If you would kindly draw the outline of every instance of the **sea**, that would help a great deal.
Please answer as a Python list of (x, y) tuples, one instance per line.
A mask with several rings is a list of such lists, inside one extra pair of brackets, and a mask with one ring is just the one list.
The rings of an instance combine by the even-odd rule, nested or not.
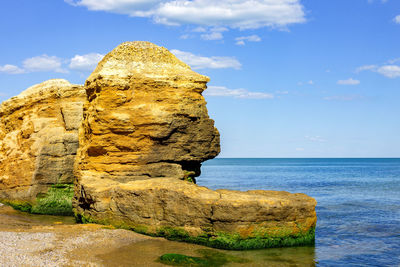
[[(346, 267), (359, 266), (400, 266), (400, 159), (257, 159), (217, 158), (203, 163), (202, 173), (197, 179), (197, 184), (214, 189), (228, 189), (245, 191), (255, 189), (275, 190), (304, 193), (316, 199), (318, 203), (316, 209), (318, 220), (316, 230), (316, 245), (310, 246), (240, 251), (229, 251), (203, 247), (199, 245), (156, 238), (140, 242), (129, 242), (121, 247), (104, 243), (105, 251), (94, 255), (95, 261), (103, 266), (166, 266), (159, 263), (160, 256), (171, 253), (207, 258), (220, 263), (208, 266), (239, 267), (287, 267), (342, 266)], [(74, 219), (70, 217), (61, 218), (57, 216), (29, 214), (13, 210), (8, 207), (0, 205), (0, 234), (8, 229), (17, 229), (25, 232), (26, 228), (63, 230), (66, 225), (74, 224)], [(18, 248), (17, 255), (23, 253), (22, 248)], [(0, 260), (0, 266), (8, 266)], [(79, 238), (85, 237), (84, 233)]]
[(214, 189), (228, 189), (245, 191), (256, 189), (286, 191), (294, 193), (304, 193), (316, 199), (318, 203), (316, 209), (318, 219), (316, 231), (316, 242), (315, 247), (299, 249), (285, 248), (277, 250), (271, 255), (265, 250), (265, 257), (270, 257), (271, 262), (282, 263), (278, 266), (302, 266), (305, 261), (307, 265), (324, 266), (400, 266), (400, 159), (396, 158), (384, 159), (362, 158), (309, 159), (217, 158), (203, 163), (201, 176), (197, 178), (197, 184)]

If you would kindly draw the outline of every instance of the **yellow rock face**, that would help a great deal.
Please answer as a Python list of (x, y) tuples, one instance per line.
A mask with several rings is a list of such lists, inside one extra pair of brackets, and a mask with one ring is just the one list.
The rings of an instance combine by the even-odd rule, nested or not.
[(83, 101), (85, 97), (83, 86), (74, 85), (65, 80), (58, 79), (47, 81), (29, 88), (17, 96), (2, 103), (0, 109), (0, 199), (8, 200), (29, 201), (34, 200), (39, 193), (46, 192), (50, 185), (60, 183), (73, 183), (73, 166), (78, 146), (78, 129), (81, 122)]
[(131, 229), (144, 233), (221, 248), (234, 249), (251, 249), (278, 246), (308, 245), (314, 243), (314, 228), (316, 224), (315, 200), (303, 194), (291, 194), (286, 192), (260, 191), (243, 192), (224, 190), (215, 191), (181, 180), (185, 177), (199, 175), (201, 162), (214, 157), (219, 153), (219, 134), (212, 120), (208, 117), (205, 100), (201, 94), (206, 88), (208, 78), (196, 73), (164, 48), (145, 42), (130, 42), (122, 44), (105, 56), (86, 82), (87, 101), (84, 106), (83, 121), (79, 135), (80, 146), (75, 165), (76, 184), (74, 202), (75, 214), (84, 222), (97, 222)]
[(293, 194), (282, 191), (271, 191), (257, 190), (244, 192), (228, 190), (212, 190), (189, 182), (171, 178), (163, 178), (132, 181), (124, 184), (108, 181), (97, 182), (89, 177), (85, 177), (82, 182), (84, 186), (86, 199), (79, 210), (82, 215), (95, 221), (118, 226), (128, 226), (134, 229), (146, 228), (146, 233), (157, 234), (164, 226), (185, 231), (188, 235), (196, 237), (205, 233), (218, 236), (218, 233), (237, 234), (243, 239), (258, 237), (263, 238), (284, 238), (307, 235), (315, 227), (317, 218), (315, 210), (316, 200), (304, 194)]
[(166, 49), (147, 42), (128, 42), (122, 44), (107, 54), (87, 80), (85, 86), (88, 100), (85, 104), (83, 125), (80, 131), (80, 146), (76, 169), (78, 184), (83, 175), (96, 180), (107, 179), (123, 183), (129, 181), (161, 177), (183, 178), (188, 172), (193, 172), (193, 176), (199, 176), (201, 162), (215, 157), (220, 151), (218, 132), (208, 115), (204, 98), (201, 94), (206, 88), (208, 78), (193, 71)]

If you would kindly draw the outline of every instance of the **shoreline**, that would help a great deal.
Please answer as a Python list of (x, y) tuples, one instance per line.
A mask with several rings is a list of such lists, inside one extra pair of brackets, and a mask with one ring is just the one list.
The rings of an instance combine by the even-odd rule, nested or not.
[(29, 266), (103, 266), (102, 260), (96, 256), (106, 253), (134, 243), (155, 239), (129, 231), (118, 229), (108, 229), (105, 226), (93, 224), (75, 224), (72, 217), (66, 217), (24, 214), (15, 210), (8, 206), (0, 204), (0, 262), (7, 263), (7, 266), (16, 266), (20, 265)]
[[(283, 266), (281, 265), (296, 262), (302, 266), (315, 266), (315, 251), (314, 247), (279, 248), (247, 251), (225, 251), (182, 242), (170, 241), (163, 238), (152, 237), (136, 233), (129, 230), (115, 229), (110, 226), (91, 224), (76, 224), (73, 217), (68, 217), (45, 215), (35, 215), (15, 210), (9, 206), (0, 204), (0, 263), (6, 262), (8, 266), (139, 266), (168, 266), (158, 261), (161, 255), (173, 253), (195, 257), (205, 257), (211, 258), (216, 255), (218, 260), (224, 259), (225, 263), (217, 266), (265, 266), (266, 261), (271, 266)], [(234, 260), (241, 259), (243, 264)]]

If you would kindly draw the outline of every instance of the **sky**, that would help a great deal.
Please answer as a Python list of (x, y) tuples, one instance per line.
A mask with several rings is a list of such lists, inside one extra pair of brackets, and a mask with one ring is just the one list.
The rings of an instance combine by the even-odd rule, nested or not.
[(167, 48), (196, 71), (210, 77), (208, 88), (204, 93), (210, 117), (214, 119), (221, 134), (221, 157), (400, 157), (400, 0), (270, 0), (85, 0), (2, 0), (0, 12), (0, 101), (4, 101), (31, 86), (49, 79), (62, 78), (82, 85), (102, 57), (122, 42), (139, 40), (148, 41)]

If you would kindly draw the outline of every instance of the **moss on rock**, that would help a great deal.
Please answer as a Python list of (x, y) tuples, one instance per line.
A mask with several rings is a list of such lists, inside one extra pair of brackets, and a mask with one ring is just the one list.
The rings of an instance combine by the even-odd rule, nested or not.
[(167, 265), (178, 266), (210, 266), (208, 261), (199, 257), (186, 256), (186, 255), (170, 253), (162, 255), (159, 259), (159, 263), (160, 262)]
[(32, 204), (26, 201), (15, 200), (1, 199), (0, 202), (4, 204), (8, 205), (17, 210), (19, 210), (25, 212), (30, 212), (32, 207)]
[(315, 243), (315, 227), (311, 227), (308, 231), (293, 234), (282, 235), (286, 231), (281, 231), (279, 235), (272, 235), (256, 233), (251, 236), (245, 238), (237, 233), (215, 232), (208, 232), (195, 236), (189, 234), (185, 229), (177, 227), (163, 226), (159, 227), (156, 229), (141, 225), (130, 225), (125, 222), (122, 223), (106, 219), (98, 220), (86, 215), (75, 213), (76, 220), (80, 223), (96, 223), (106, 225), (112, 225), (117, 228), (125, 229), (134, 231), (138, 233), (156, 237), (163, 237), (172, 241), (187, 242), (219, 249), (232, 250), (248, 250), (283, 247), (308, 246), (313, 246)]
[(17, 210), (18, 210), (35, 214), (52, 215), (71, 216), (73, 215), (72, 206), (72, 200), (74, 192), (72, 184), (56, 184), (49, 188), (47, 192), (42, 194), (38, 195), (35, 202), (31, 203), (27, 201), (11, 200), (1, 200), (1, 202), (10, 206)]
[(38, 197), (34, 206), (32, 206), (31, 213), (38, 214), (56, 215), (69, 216), (73, 216), (72, 207), (72, 199), (74, 194), (73, 185), (69, 184), (59, 184), (51, 186), (47, 193), (43, 195)]
[(180, 229), (169, 227), (164, 227), (157, 231), (156, 236), (164, 237), (169, 240), (178, 241), (182, 241), (206, 246), (216, 248), (230, 250), (248, 250), (268, 248), (283, 247), (306, 246), (315, 244), (315, 228), (311, 228), (308, 232), (304, 233), (293, 234), (285, 236), (275, 237), (277, 236), (257, 235), (246, 238), (241, 237), (238, 233), (227, 233), (223, 232), (207, 233), (197, 236), (191, 236), (182, 229)]
[(222, 266), (228, 263), (248, 263), (249, 260), (242, 258), (230, 255), (217, 251), (209, 249), (201, 249), (196, 251), (198, 253), (202, 255), (202, 257), (196, 257), (179, 254), (169, 253), (170, 254), (165, 254), (160, 257), (158, 261), (164, 264), (174, 266), (216, 266), (214, 267)]

